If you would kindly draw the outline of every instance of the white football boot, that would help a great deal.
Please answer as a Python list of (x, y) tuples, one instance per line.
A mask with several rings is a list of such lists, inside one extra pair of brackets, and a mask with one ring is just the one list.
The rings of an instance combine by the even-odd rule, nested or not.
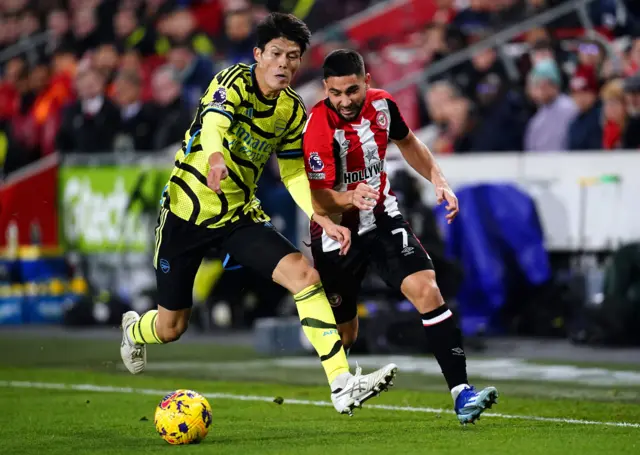
[(143, 372), (146, 366), (147, 361), (146, 348), (145, 344), (138, 344), (129, 338), (128, 333), (128, 328), (133, 324), (139, 320), (140, 316), (134, 311), (129, 311), (123, 314), (121, 327), (123, 331), (121, 346), (120, 351), (123, 362), (128, 371), (133, 374), (137, 374)]
[(390, 363), (382, 368), (366, 375), (361, 375), (361, 368), (357, 366), (355, 375), (351, 375), (346, 381), (345, 386), (334, 390), (331, 395), (331, 399), (336, 410), (340, 413), (344, 413), (352, 416), (354, 408), (360, 408), (364, 402), (378, 395), (383, 391), (388, 391), (388, 387), (393, 386), (393, 380), (397, 372), (397, 365)]

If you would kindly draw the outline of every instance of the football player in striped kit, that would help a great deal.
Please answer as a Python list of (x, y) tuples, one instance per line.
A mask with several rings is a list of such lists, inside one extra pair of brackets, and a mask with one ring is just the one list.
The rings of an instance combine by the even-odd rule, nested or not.
[(448, 222), (452, 222), (458, 213), (458, 202), (430, 151), (409, 129), (391, 95), (384, 91), (369, 88), (370, 75), (366, 73), (362, 57), (354, 50), (336, 50), (327, 56), (324, 62), (324, 81), (327, 97), (311, 110), (303, 135), (303, 148), (314, 208), (319, 213), (332, 217), (333, 221), (349, 228), (352, 234), (352, 245), (347, 255), (339, 255), (340, 244), (328, 236), (321, 226), (311, 221), (312, 253), (333, 310), (344, 347), (348, 350), (358, 335), (357, 298), (367, 268), (371, 265), (389, 286), (400, 290), (420, 313), (428, 344), (437, 359), (452, 395), (457, 416), (461, 423), (472, 423), (497, 401), (498, 392), (493, 386), (477, 391), (468, 383), (462, 335), (437, 286), (432, 261), (400, 213), (384, 164), (388, 143), (394, 141), (409, 165), (434, 185), (438, 203), (447, 202)]

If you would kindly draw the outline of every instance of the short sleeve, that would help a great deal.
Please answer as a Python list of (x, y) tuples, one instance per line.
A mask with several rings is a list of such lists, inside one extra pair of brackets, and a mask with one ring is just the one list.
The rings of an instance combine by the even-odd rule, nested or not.
[(243, 76), (244, 68), (236, 65), (222, 71), (216, 75), (205, 92), (201, 99), (201, 118), (210, 113), (215, 113), (223, 115), (232, 121), (235, 113), (236, 108), (240, 105), (242, 97), (242, 92), (244, 85), (244, 80)]
[(334, 187), (336, 176), (336, 166), (334, 152), (334, 140), (331, 128), (325, 118), (320, 114), (312, 112), (309, 116), (303, 135), (303, 147), (305, 166), (311, 189), (330, 189)]
[(410, 131), (397, 105), (393, 99), (387, 98), (388, 105), (390, 114), (390, 120), (389, 139), (398, 141), (406, 138)]
[(285, 133), (285, 135), (276, 153), (278, 159), (291, 159), (300, 158), (303, 156), (302, 145), (302, 135), (307, 118), (304, 106), (300, 103), (296, 103), (293, 109), (292, 115), (288, 123), (291, 125)]

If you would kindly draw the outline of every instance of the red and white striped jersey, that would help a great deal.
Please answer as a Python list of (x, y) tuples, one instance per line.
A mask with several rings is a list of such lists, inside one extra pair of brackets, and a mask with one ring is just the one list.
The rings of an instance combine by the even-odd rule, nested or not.
[[(369, 89), (360, 115), (352, 121), (345, 121), (337, 113), (327, 99), (318, 103), (310, 112), (303, 134), (303, 147), (306, 169), (311, 189), (332, 189), (336, 191), (345, 191), (355, 189), (359, 183), (366, 183), (379, 191), (380, 197), (375, 208), (371, 210), (361, 210), (355, 209), (342, 213), (340, 224), (351, 229), (354, 234), (361, 235), (376, 228), (376, 222), (381, 216), (392, 217), (400, 215), (396, 198), (391, 190), (384, 163), (389, 140), (402, 140), (409, 134), (409, 129), (390, 94), (382, 90)], [(322, 235), (323, 251), (331, 251), (339, 249), (339, 244), (328, 237), (317, 223), (311, 223), (311, 238), (316, 239)]]

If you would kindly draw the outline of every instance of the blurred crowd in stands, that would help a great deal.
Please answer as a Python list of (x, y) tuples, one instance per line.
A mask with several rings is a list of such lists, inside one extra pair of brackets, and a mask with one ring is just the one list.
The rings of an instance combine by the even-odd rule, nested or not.
[[(488, 151), (521, 151), (530, 152), (638, 149), (640, 145), (640, 1), (597, 0), (587, 7), (588, 17), (598, 34), (587, 38), (576, 11), (565, 15), (540, 28), (531, 28), (505, 45), (478, 52), (469, 60), (429, 79), (429, 83), (420, 87), (421, 122), (427, 126), (423, 137), (436, 153), (464, 153)], [(421, 35), (420, 50), (424, 68), (467, 46), (481, 42), (497, 30), (519, 23), (524, 19), (565, 2), (548, 0), (469, 0), (464, 8), (456, 9), (454, 0), (438, 0), (439, 11)]]
[(92, 153), (135, 150), (153, 152), (167, 150), (174, 153), (191, 121), (199, 99), (217, 71), (237, 62), (253, 63), (254, 24), (270, 11), (296, 12), (315, 30), (369, 6), (370, 0), (133, 0), (3, 0), (0, 4), (0, 162), (6, 175), (54, 151)]
[[(403, 27), (377, 28), (365, 42), (356, 42), (333, 24), (381, 0), (5, 0), (0, 3), (0, 160), (5, 175), (55, 151), (103, 153), (134, 150), (173, 153), (192, 117), (199, 98), (215, 72), (235, 62), (253, 62), (254, 24), (270, 11), (294, 12), (308, 23), (312, 31), (325, 30), (319, 57), (306, 56), (295, 86), (310, 107), (323, 96), (318, 60), (334, 47), (352, 46), (363, 52), (375, 86), (389, 89), (408, 73), (425, 71), (454, 53), (490, 39), (497, 32), (571, 0), (422, 0), (408, 0)], [(529, 151), (637, 149), (640, 142), (640, 0), (596, 0), (588, 6), (587, 15), (598, 35), (585, 38), (583, 24), (575, 11), (539, 28), (529, 28), (505, 45), (476, 52), (469, 60), (429, 77), (427, 82), (411, 87), (410, 97), (398, 100), (403, 111), (434, 152), (443, 154), (488, 151)], [(436, 12), (420, 23), (418, 9), (425, 7)]]

